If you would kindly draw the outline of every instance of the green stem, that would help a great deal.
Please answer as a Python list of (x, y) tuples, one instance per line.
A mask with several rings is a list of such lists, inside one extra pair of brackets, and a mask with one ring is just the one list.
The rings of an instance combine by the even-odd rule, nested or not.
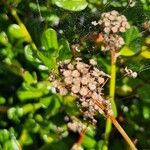
[[(115, 102), (114, 98), (115, 96), (115, 92), (116, 76), (116, 61), (115, 50), (111, 50), (111, 77), (110, 82), (109, 93), (110, 101), (111, 103), (114, 116), (115, 117), (117, 117), (117, 111)], [(108, 145), (107, 147), (109, 140), (109, 136), (111, 132), (112, 126), (111, 120), (109, 119), (108, 118), (106, 122), (105, 133), (105, 142), (106, 142), (103, 148), (103, 150), (107, 150), (108, 148), (107, 149)]]

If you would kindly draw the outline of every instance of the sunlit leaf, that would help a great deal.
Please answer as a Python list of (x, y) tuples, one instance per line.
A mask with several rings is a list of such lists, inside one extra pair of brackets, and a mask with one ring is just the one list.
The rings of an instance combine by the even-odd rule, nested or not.
[(88, 4), (86, 0), (55, 0), (52, 2), (54, 2), (56, 6), (57, 4), (57, 6), (67, 10), (74, 11), (79, 11), (84, 10), (87, 6)]
[(24, 49), (24, 53), (27, 60), (32, 61), (34, 61), (33, 53), (30, 45), (26, 45)]
[(125, 46), (119, 51), (121, 52), (119, 52), (121, 56), (132, 56), (136, 54), (129, 48), (130, 47)]
[(19, 25), (15, 24), (13, 24), (9, 26), (8, 31), (11, 36), (17, 39), (21, 38), (25, 38), (25, 35), (22, 29)]
[(30, 99), (35, 99), (41, 97), (43, 94), (44, 93), (39, 90), (33, 90), (31, 91), (19, 91), (18, 94), (19, 99), (22, 101)]
[(25, 81), (29, 84), (36, 83), (36, 81), (31, 74), (27, 71), (25, 71), (23, 75)]
[(8, 38), (5, 32), (1, 32), (0, 35), (0, 43), (4, 45), (8, 44)]

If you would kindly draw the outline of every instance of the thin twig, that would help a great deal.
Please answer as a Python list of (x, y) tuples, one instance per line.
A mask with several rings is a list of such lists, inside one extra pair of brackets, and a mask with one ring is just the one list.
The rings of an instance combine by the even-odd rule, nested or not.
[(77, 142), (72, 146), (71, 150), (79, 150), (81, 145), (86, 132), (87, 128), (83, 128), (85, 129), (81, 129), (83, 130), (81, 131), (80, 136)]
[(129, 137), (124, 130), (120, 125), (117, 120), (116, 120), (114, 116), (110, 115), (105, 107), (97, 100), (95, 101), (97, 102), (95, 102), (98, 107), (99, 105), (99, 109), (100, 107), (104, 113), (104, 116), (108, 119), (110, 119), (112, 123), (113, 123), (117, 130), (118, 130), (125, 140), (129, 145), (132, 150), (137, 150), (137, 149)]

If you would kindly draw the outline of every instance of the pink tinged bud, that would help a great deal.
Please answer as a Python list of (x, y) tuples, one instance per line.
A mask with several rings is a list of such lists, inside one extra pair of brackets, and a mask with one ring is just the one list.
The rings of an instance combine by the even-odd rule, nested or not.
[(105, 80), (103, 79), (105, 78), (99, 77), (98, 80), (99, 84), (103, 84)]
[(80, 75), (80, 74), (77, 70), (73, 70), (75, 71), (72, 71), (72, 76), (75, 77), (79, 77)]
[(116, 27), (112, 27), (112, 29), (111, 29), (113, 33), (114, 33), (118, 32), (118, 28)]
[(89, 90), (88, 89), (87, 87), (83, 86), (80, 91), (79, 93), (83, 96), (86, 96), (87, 95)]
[(73, 77), (66, 77), (64, 80), (64, 81), (67, 85), (72, 84), (73, 79), (71, 78)]
[(90, 84), (88, 86), (91, 91), (94, 91), (96, 89), (96, 85), (92, 83), (88, 83)]
[(67, 77), (71, 76), (71, 71), (69, 70), (65, 70), (63, 73), (64, 76)]
[(121, 32), (125, 32), (125, 27), (120, 27), (119, 31)]
[(80, 91), (80, 86), (77, 85), (73, 85), (71, 89), (72, 92), (76, 94)]

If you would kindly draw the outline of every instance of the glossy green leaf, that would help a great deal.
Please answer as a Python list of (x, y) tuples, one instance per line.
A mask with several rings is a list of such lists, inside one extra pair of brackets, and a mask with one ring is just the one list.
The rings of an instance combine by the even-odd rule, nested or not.
[(12, 35), (12, 37), (17, 39), (25, 37), (24, 33), (19, 25), (15, 24), (13, 24), (9, 26), (8, 31), (11, 37)]
[(59, 54), (58, 59), (60, 60), (71, 59), (72, 55), (70, 47), (68, 41), (64, 39), (61, 39), (59, 43), (60, 45), (59, 50)]
[(26, 45), (24, 49), (24, 53), (27, 60), (32, 61), (34, 61), (33, 53), (30, 45)]
[(128, 45), (133, 41), (138, 38), (142, 36), (142, 35), (137, 27), (133, 26), (131, 28), (126, 31), (124, 35), (125, 39), (126, 46), (127, 45)]
[(87, 6), (88, 4), (86, 0), (54, 0), (55, 5), (57, 5), (57, 6), (67, 10), (74, 11), (79, 11), (84, 10)]
[(0, 34), (0, 44), (6, 45), (7, 43), (8, 45), (8, 38), (5, 32), (2, 31)]
[(42, 35), (41, 41), (42, 45), (46, 50), (50, 50), (52, 54), (53, 53), (56, 53), (58, 49), (57, 34), (55, 30), (51, 28), (50, 28), (45, 31), (44, 32)]

